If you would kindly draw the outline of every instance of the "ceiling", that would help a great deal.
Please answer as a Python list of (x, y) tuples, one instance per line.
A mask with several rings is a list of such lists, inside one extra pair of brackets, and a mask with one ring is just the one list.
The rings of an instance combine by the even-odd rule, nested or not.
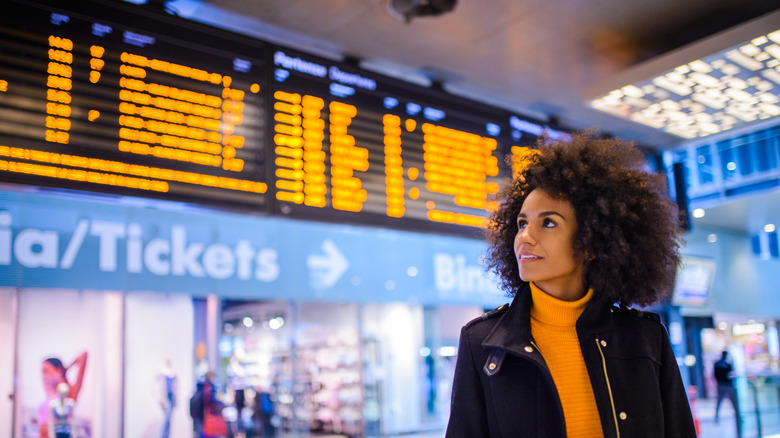
[[(580, 129), (594, 126), (601, 131), (657, 149), (672, 148), (681, 142), (679, 137), (595, 111), (583, 104), (583, 93), (586, 88), (643, 61), (780, 8), (779, 0), (459, 0), (454, 10), (441, 16), (416, 18), (407, 23), (389, 11), (388, 0), (330, 0), (324, 3), (305, 0), (201, 0), (206, 4), (264, 24), (260, 26), (224, 17), (219, 25), (263, 33), (284, 43), (301, 46), (310, 51), (351, 57), (391, 69), (426, 75), (450, 88), (477, 94), (488, 101), (520, 110), (529, 115), (557, 121), (563, 126)], [(220, 21), (220, 17), (208, 9), (200, 7), (199, 19)], [(434, 0), (417, 0), (424, 3)]]
[[(388, 0), (177, 0), (182, 4), (179, 14), (204, 22), (333, 58), (349, 57), (367, 65), (374, 65), (394, 76), (425, 77), (442, 83), (447, 90), (456, 91), (529, 116), (576, 129), (595, 127), (598, 131), (634, 141), (640, 145), (660, 151), (673, 149), (682, 145), (682, 138), (595, 111), (584, 104), (583, 92), (590, 86), (653, 58), (731, 27), (780, 9), (779, 0), (459, 0), (454, 10), (441, 16), (416, 18), (407, 23), (389, 11)], [(780, 205), (777, 193), (742, 199), (737, 203), (716, 207), (729, 212), (708, 215), (706, 225), (751, 232), (750, 211), (767, 206), (763, 196), (773, 196), (774, 205)], [(775, 209), (763, 221), (773, 220), (780, 225), (780, 212)]]

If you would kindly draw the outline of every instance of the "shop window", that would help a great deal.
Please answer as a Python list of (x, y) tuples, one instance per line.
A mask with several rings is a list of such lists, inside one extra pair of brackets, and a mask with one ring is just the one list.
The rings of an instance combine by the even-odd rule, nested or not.
[(114, 407), (122, 405), (122, 294), (118, 292), (51, 289), (25, 289), (19, 291), (17, 378), (18, 385), (15, 394), (15, 414), (18, 436), (25, 438), (38, 437), (41, 429), (47, 429), (49, 401), (58, 396), (55, 387), (65, 379), (72, 390), (68, 391), (68, 398), (75, 399), (73, 423), (79, 437), (121, 436), (121, 412)]

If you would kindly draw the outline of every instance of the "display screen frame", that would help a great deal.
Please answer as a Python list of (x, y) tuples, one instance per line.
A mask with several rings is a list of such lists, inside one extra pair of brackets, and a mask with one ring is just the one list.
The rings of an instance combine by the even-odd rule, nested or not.
[(700, 307), (707, 304), (711, 295), (717, 266), (715, 259), (703, 257), (684, 255), (678, 271), (671, 302), (673, 306), (690, 307)]
[[(188, 187), (175, 193), (165, 193), (62, 179), (53, 179), (31, 174), (0, 172), (0, 182), (99, 193), (105, 196), (127, 196), (187, 203), (241, 213), (281, 216), (298, 219), (380, 227), (479, 238), (483, 238), (483, 224), (492, 193), (513, 174), (512, 164), (506, 161), (515, 147), (532, 148), (544, 131), (561, 135), (561, 128), (515, 114), (508, 110), (449, 93), (438, 84), (425, 87), (361, 68), (354, 59), (335, 61), (168, 14), (158, 5), (135, 5), (124, 2), (104, 0), (63, 5), (51, 0), (12, 0), (8, 7), (35, 6), (72, 19), (90, 20), (167, 41), (174, 41), (184, 48), (218, 54), (227, 53), (251, 59), (261, 88), (261, 115), (256, 122), (262, 146), (254, 156), (255, 182), (265, 185), (263, 193), (246, 194), (228, 190), (204, 191), (202, 187)], [(307, 85), (291, 91), (314, 94), (330, 102), (336, 101), (357, 107), (358, 118), (370, 111), (371, 116), (392, 115), (401, 121), (401, 151), (397, 156), (405, 163), (414, 162), (415, 170), (403, 164), (393, 171), (400, 172), (401, 186), (389, 190), (390, 175), (380, 171), (382, 156), (375, 150), (368, 152), (369, 172), (363, 175), (358, 169), (350, 169), (369, 201), (377, 203), (383, 192), (401, 192), (393, 202), (405, 204), (407, 213), (373, 210), (347, 211), (333, 207), (329, 198), (326, 206), (315, 207), (279, 199), (280, 183), (276, 125), (275, 92), (281, 90), (290, 91), (288, 85), (296, 80)], [(454, 192), (447, 193), (447, 189), (431, 189), (427, 158), (429, 143), (421, 127), (425, 123), (445, 133), (476, 138), (493, 148), (484, 158), (491, 161), (492, 171), (479, 170), (473, 184), (485, 192), (483, 209), (478, 198), (456, 206)], [(326, 196), (333, 197), (332, 163), (328, 131), (323, 151), (331, 162), (325, 162)], [(447, 162), (438, 166), (445, 170), (434, 177), (452, 180), (457, 173), (447, 173)], [(306, 69), (314, 65), (325, 67), (325, 75), (319, 77)], [(372, 127), (372, 136), (379, 138), (384, 134), (381, 124)], [(279, 53), (299, 63), (298, 67), (279, 59)], [(417, 123), (416, 133), (406, 129), (410, 120)], [(331, 121), (322, 119), (326, 130), (333, 128)], [(459, 163), (468, 177), (473, 177), (466, 165)], [(279, 80), (285, 69), (291, 80)], [(396, 100), (396, 107), (387, 107), (388, 100)], [(434, 220), (427, 209), (440, 215)], [(456, 158), (438, 156), (438, 161)], [(353, 149), (361, 149), (359, 138)], [(406, 146), (412, 142), (416, 150)]]

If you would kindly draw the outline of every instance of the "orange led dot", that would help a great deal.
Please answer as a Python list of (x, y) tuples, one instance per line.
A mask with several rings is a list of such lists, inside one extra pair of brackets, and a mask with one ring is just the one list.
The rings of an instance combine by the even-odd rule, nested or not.
[(250, 87), (250, 91), (253, 93), (258, 93), (260, 90), (260, 85), (256, 83), (253, 83)]
[(7, 92), (8, 88), (8, 82), (5, 80), (0, 80), (0, 92)]
[(90, 121), (94, 121), (98, 119), (100, 115), (99, 111), (95, 110), (90, 110), (88, 114), (88, 120)]
[(411, 132), (414, 131), (417, 125), (417, 123), (415, 120), (411, 119), (407, 119), (405, 122), (405, 126), (407, 130), (407, 131)]
[(400, 126), (400, 117), (390, 114), (385, 114), (383, 117), (383, 124), (388, 125), (396, 126)]
[(95, 58), (101, 58), (106, 50), (103, 47), (94, 45), (90, 47), (90, 55)]
[(223, 149), (222, 154), (224, 158), (229, 159), (230, 159), (235, 157), (235, 149), (231, 147), (227, 147)]
[(306, 106), (318, 110), (324, 108), (324, 99), (317, 97), (308, 95), (304, 95), (302, 99), (302, 103)]
[(415, 180), (418, 178), (419, 174), (419, 170), (417, 168), (411, 167), (413, 168), (409, 168), (408, 172), (408, 176), (410, 180)]
[(274, 109), (277, 111), (293, 114), (301, 114), (302, 109), (300, 105), (294, 104), (290, 104), (283, 102), (276, 102), (274, 105)]
[(230, 86), (232, 82), (232, 78), (229, 76), (223, 76), (222, 79), (222, 84), (224, 87), (228, 87)]
[(90, 82), (95, 83), (96, 83), (100, 80), (101, 74), (97, 71), (91, 71), (89, 77)]
[(433, 201), (427, 201), (426, 204), (426, 209), (427, 207), (430, 211), (431, 210), (435, 208), (435, 202)]
[[(419, 194), (420, 194), (419, 188), (415, 187), (414, 187), (409, 190), (409, 196), (411, 199), (415, 199), (415, 200), (419, 198)], [(432, 203), (432, 201), (428, 201), (431, 203)], [(433, 208), (432, 206), (428, 208)]]
[(100, 70), (104, 67), (105, 63), (102, 59), (94, 58), (90, 60), (90, 68), (94, 70)]
[(276, 91), (274, 94), (274, 98), (280, 101), (289, 103), (295, 105), (301, 104), (301, 98), (300, 94), (294, 93), (288, 93), (281, 91)]

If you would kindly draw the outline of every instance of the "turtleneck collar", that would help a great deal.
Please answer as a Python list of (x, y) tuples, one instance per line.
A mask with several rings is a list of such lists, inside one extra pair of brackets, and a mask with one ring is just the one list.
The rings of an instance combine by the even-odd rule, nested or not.
[(594, 292), (592, 288), (588, 289), (587, 293), (581, 298), (575, 301), (567, 301), (561, 300), (550, 295), (538, 288), (534, 283), (530, 283), (532, 302), (530, 313), (531, 317), (543, 323), (556, 326), (575, 326), (578, 319), (586, 307), (593, 297)]

